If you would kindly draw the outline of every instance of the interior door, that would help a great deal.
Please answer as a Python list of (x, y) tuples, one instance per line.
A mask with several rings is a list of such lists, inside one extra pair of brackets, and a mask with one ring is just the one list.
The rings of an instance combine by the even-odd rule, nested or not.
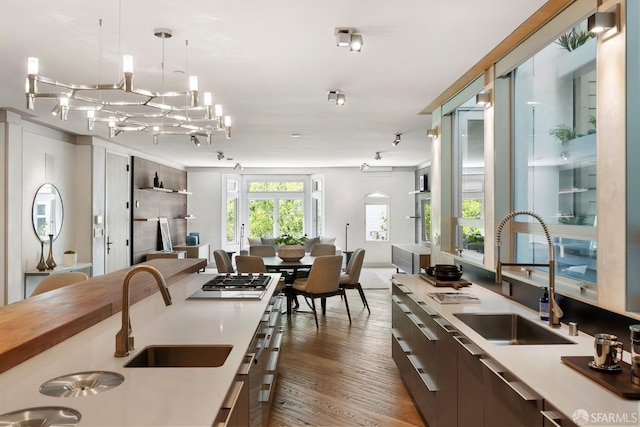
[(130, 234), (130, 216), (129, 205), (130, 201), (129, 188), (129, 157), (107, 152), (106, 177), (105, 238), (105, 273), (109, 273), (129, 266), (130, 254), (129, 238)]

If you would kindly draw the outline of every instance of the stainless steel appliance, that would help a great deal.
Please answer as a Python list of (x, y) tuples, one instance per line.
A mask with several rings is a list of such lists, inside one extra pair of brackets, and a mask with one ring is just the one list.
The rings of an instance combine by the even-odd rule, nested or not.
[(271, 275), (261, 273), (257, 274), (250, 273), (246, 274), (235, 274), (217, 275), (207, 282), (198, 290), (186, 299), (262, 299), (272, 281)]

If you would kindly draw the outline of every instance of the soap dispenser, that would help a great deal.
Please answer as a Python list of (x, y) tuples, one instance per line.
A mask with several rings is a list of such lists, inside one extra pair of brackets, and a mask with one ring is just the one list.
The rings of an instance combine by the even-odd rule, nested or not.
[(539, 303), (539, 309), (540, 319), (543, 320), (548, 321), (549, 319), (549, 300), (547, 288), (545, 287), (544, 293), (542, 297), (540, 298)]

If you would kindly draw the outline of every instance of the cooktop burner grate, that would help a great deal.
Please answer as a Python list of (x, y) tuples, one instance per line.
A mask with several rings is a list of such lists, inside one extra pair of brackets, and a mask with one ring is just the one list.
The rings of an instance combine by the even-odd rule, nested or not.
[(202, 291), (240, 290), (262, 290), (266, 289), (270, 281), (270, 277), (261, 273), (259, 274), (254, 274), (248, 273), (250, 274), (220, 275), (216, 276), (207, 282), (202, 287)]

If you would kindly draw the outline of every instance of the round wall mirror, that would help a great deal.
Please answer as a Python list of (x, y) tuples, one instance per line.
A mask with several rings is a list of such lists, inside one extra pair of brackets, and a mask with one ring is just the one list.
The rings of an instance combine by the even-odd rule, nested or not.
[(50, 234), (53, 234), (53, 240), (57, 238), (61, 230), (63, 222), (64, 212), (62, 199), (59, 191), (53, 184), (44, 184), (38, 190), (34, 198), (32, 209), (32, 218), (34, 230), (37, 236), (40, 240), (47, 241)]

